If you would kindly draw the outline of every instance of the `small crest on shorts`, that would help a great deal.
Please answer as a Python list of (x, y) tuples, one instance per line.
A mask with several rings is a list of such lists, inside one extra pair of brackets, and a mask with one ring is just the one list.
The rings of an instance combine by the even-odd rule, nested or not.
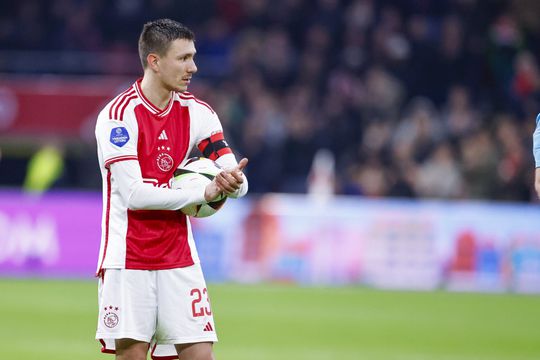
[(113, 328), (117, 326), (119, 322), (119, 317), (118, 315), (119, 307), (110, 305), (105, 307), (104, 306), (105, 314), (103, 318), (104, 324), (109, 328)]

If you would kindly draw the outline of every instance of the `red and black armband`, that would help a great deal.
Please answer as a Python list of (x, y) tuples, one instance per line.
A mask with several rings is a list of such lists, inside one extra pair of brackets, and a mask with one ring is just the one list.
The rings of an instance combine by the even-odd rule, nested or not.
[(214, 160), (218, 159), (221, 156), (232, 152), (224, 138), (223, 132), (219, 132), (203, 140), (199, 143), (198, 147), (204, 157)]

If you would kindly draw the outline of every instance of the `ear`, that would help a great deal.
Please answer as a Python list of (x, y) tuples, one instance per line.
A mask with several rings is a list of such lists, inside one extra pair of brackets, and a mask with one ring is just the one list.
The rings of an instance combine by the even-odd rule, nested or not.
[(148, 67), (154, 71), (157, 71), (158, 69), (159, 57), (158, 55), (154, 53), (150, 53), (147, 57), (147, 67)]

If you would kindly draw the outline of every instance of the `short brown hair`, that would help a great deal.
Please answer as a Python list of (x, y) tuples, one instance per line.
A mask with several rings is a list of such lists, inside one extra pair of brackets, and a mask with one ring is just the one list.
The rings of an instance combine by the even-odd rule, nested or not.
[(143, 68), (147, 68), (147, 58), (148, 54), (153, 53), (160, 55), (165, 55), (169, 47), (171, 42), (177, 39), (185, 39), (193, 41), (195, 37), (193, 32), (184, 25), (176, 21), (169, 19), (161, 19), (145, 23), (144, 25), (139, 40), (138, 45), (139, 55)]

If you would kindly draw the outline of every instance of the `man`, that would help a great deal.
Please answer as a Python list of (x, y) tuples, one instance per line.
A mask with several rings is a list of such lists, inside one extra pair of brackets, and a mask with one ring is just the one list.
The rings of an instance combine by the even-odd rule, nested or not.
[(536, 127), (533, 136), (533, 152), (535, 163), (535, 180), (534, 184), (536, 193), (539, 198), (540, 196), (540, 113), (536, 119)]
[[(139, 41), (139, 52), (145, 75), (108, 104), (99, 114), (96, 127), (99, 160), (103, 181), (103, 200), (102, 235), (98, 268), (99, 282), (99, 315), (96, 337), (103, 345), (102, 352), (116, 353), (116, 359), (129, 360), (146, 359), (149, 350), (156, 359), (213, 359), (212, 345), (217, 339), (207, 291), (193, 239), (189, 219), (178, 210), (189, 204), (209, 202), (224, 193), (231, 197), (243, 196), (247, 191), (247, 181), (242, 172), (248, 160), (243, 158), (238, 164), (224, 139), (221, 124), (212, 108), (186, 91), (191, 79), (197, 68), (194, 62), (195, 50), (193, 33), (180, 23), (167, 19), (161, 19), (144, 25)], [(224, 170), (206, 187), (189, 191), (170, 188), (170, 182), (176, 168), (186, 160), (194, 146), (198, 146), (204, 156), (216, 161)]]

